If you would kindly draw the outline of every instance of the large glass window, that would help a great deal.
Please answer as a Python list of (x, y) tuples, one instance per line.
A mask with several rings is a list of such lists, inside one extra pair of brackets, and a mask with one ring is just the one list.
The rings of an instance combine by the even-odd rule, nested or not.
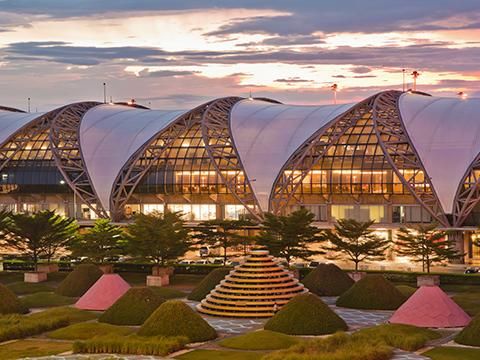
[(185, 220), (190, 221), (200, 221), (211, 220), (216, 219), (216, 204), (168, 204), (169, 210), (175, 212), (181, 212)]
[(164, 213), (164, 204), (143, 204), (143, 212), (144, 214), (148, 214), (154, 212)]
[(230, 220), (238, 220), (244, 217), (249, 213), (247, 209), (242, 205), (238, 205), (229, 204), (225, 205), (225, 219)]
[(374, 220), (375, 222), (382, 223), (386, 222), (386, 213), (385, 206), (381, 205), (331, 205), (331, 214), (332, 218), (337, 219), (343, 219), (348, 218), (363, 222), (370, 221)]
[(432, 222), (432, 217), (429, 212), (419, 205), (400, 205), (392, 207), (392, 223), (428, 223)]

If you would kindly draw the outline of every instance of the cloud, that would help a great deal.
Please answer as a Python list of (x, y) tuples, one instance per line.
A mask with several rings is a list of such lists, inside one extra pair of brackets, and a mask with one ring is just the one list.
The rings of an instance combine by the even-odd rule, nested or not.
[(288, 78), (283, 78), (274, 80), (275, 82), (282, 83), (292, 84), (293, 83), (309, 83), (313, 82), (313, 80), (303, 79), (299, 77), (292, 77)]
[(350, 70), (352, 72), (358, 74), (365, 74), (371, 72), (372, 70), (371, 68), (364, 66), (357, 66)]
[(184, 76), (188, 76), (198, 74), (198, 72), (196, 71), (174, 70), (166, 70), (150, 71), (147, 69), (139, 72), (139, 76), (144, 77), (165, 77)]

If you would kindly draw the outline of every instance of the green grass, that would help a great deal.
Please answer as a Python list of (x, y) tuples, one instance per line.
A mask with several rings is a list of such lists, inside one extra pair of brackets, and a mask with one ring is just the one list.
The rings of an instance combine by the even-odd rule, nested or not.
[(417, 288), (412, 286), (406, 285), (396, 285), (395, 287), (399, 290), (401, 294), (408, 298), (416, 292)]
[(145, 286), (146, 284), (146, 276), (150, 274), (144, 273), (127, 273), (123, 272), (119, 274), (124, 278), (124, 280), (128, 282), (131, 286)]
[(408, 351), (414, 351), (424, 347), (428, 341), (440, 338), (440, 334), (432, 330), (417, 327), (408, 325), (394, 324), (385, 324), (360, 330), (355, 333), (355, 336), (363, 336), (370, 338), (380, 339), (390, 346)]
[(462, 309), (470, 315), (473, 316), (480, 313), (480, 292), (473, 291), (471, 292), (466, 292), (458, 293), (452, 297), (455, 302), (462, 307)]
[(28, 312), (28, 308), (23, 305), (18, 298), (10, 289), (0, 283), (0, 314), (15, 314), (24, 313)]
[(164, 300), (159, 294), (163, 292), (156, 292), (153, 288), (141, 287), (134, 287), (131, 288), (109, 308), (100, 316), (99, 321), (102, 322), (117, 325), (142, 325), (145, 321), (164, 301)]
[(183, 336), (188, 338), (192, 342), (201, 342), (211, 340), (217, 337), (216, 331), (195, 311), (182, 301), (176, 300), (169, 300), (158, 307), (158, 309), (148, 318), (140, 329), (138, 334), (142, 336)]
[(173, 288), (165, 287), (149, 287), (151, 290), (155, 292), (155, 294), (164, 299), (167, 300), (169, 299), (182, 298), (186, 297), (187, 294), (179, 290)]
[(480, 346), (480, 314), (477, 314), (472, 320), (469, 325), (464, 328), (459, 334), (457, 334), (454, 340), (460, 344), (474, 346)]
[(66, 297), (61, 295), (59, 295), (53, 292), (39, 292), (33, 294), (27, 295), (20, 300), (22, 304), (28, 308), (39, 308), (61, 306), (68, 305), (72, 304), (76, 302), (77, 298)]
[(193, 287), (198, 285), (205, 277), (204, 275), (192, 274), (174, 274), (174, 275), (170, 277), (170, 285), (177, 286)]
[(286, 359), (305, 360), (386, 360), (391, 358), (393, 350), (392, 348), (379, 339), (371, 338), (360, 336), (354, 336), (343, 333), (338, 333), (328, 337), (305, 341), (286, 349), (270, 353), (263, 358), (265, 360), (284, 360)]
[(67, 326), (73, 323), (85, 321), (95, 318), (95, 315), (78, 309), (66, 307), (60, 307), (47, 310), (27, 316), (23, 315), (6, 315), (0, 316), (0, 342), (15, 339), (23, 338), (39, 334)]
[(4, 272), (0, 272), (0, 283), (6, 285), (16, 282), (20, 282), (23, 281), (24, 277), (23, 273), (21, 272), (2, 271)]
[(480, 349), (476, 349), (453, 347), (438, 347), (433, 349), (421, 354), (421, 355), (426, 356), (434, 360), (478, 360), (480, 357)]
[(178, 356), (174, 359), (183, 360), (258, 360), (262, 359), (264, 353), (258, 352), (227, 351), (207, 350), (195, 350)]
[(267, 330), (261, 330), (248, 333), (238, 336), (225, 339), (219, 342), (220, 345), (224, 347), (241, 350), (275, 350), (284, 349), (296, 344), (300, 341), (298, 338), (280, 333)]
[(81, 297), (104, 273), (96, 266), (92, 264), (81, 264), (74, 269), (59, 285), (56, 289), (57, 294), (69, 297)]
[(92, 339), (83, 341), (76, 341), (73, 345), (73, 351), (76, 353), (88, 353), (92, 354), (103, 353), (127, 354), (136, 355), (146, 355), (165, 356), (173, 352), (183, 349), (188, 340), (184, 337), (155, 337), (147, 338), (134, 335), (125, 337), (119, 336), (109, 335), (96, 337)]
[(387, 310), (396, 310), (407, 298), (390, 282), (381, 275), (368, 275), (357, 282), (337, 299), (336, 305), (342, 307), (360, 309)]
[(22, 295), (31, 294), (39, 292), (48, 292), (53, 291), (52, 287), (44, 283), (30, 283), (20, 282), (16, 282), (8, 285), (8, 288), (18, 295)]
[(188, 300), (200, 301), (204, 299), (210, 292), (213, 288), (221, 282), (230, 271), (230, 268), (219, 268), (211, 271), (192, 291), (188, 296)]
[(35, 357), (55, 355), (66, 352), (71, 350), (73, 344), (65, 342), (56, 342), (41, 340), (22, 340), (4, 345), (0, 345), (0, 359), (5, 360), (16, 359), (30, 357)]
[(353, 286), (354, 282), (347, 273), (334, 264), (320, 264), (317, 268), (311, 271), (301, 282), (313, 293), (320, 296), (339, 296)]
[(347, 324), (317, 296), (310, 293), (295, 296), (292, 300), (280, 309), (281, 310), (266, 322), (264, 329), (291, 335), (321, 335), (330, 334), (342, 330), (347, 330)]
[(134, 332), (132, 328), (113, 325), (95, 322), (86, 322), (84, 323), (79, 323), (68, 326), (54, 331), (47, 334), (48, 337), (53, 339), (68, 340), (87, 340), (101, 335), (120, 336), (125, 336), (130, 334)]

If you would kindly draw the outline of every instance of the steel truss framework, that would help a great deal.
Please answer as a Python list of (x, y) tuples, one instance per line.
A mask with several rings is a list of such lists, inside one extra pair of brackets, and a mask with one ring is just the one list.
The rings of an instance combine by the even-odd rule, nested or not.
[(48, 133), (53, 120), (63, 108), (60, 108), (49, 112), (35, 119), (9, 137), (0, 147), (0, 171), (15, 157), (15, 155), (26, 148), (28, 143), (33, 141), (37, 137), (43, 133)]
[[(375, 97), (373, 96), (360, 103), (339, 116), (314, 134), (297, 149), (284, 166), (278, 175), (273, 187), (273, 191), (270, 197), (270, 210), (277, 215), (288, 204), (295, 195), (297, 189), (307, 175), (312, 169), (327, 152), (330, 147), (351, 127), (368, 112), (371, 110)], [(309, 159), (308, 163), (305, 159)]]
[(176, 140), (195, 125), (200, 124), (204, 111), (208, 108), (209, 102), (196, 108), (181, 116), (165, 129), (151, 138), (146, 142), (144, 146), (131, 156), (119, 173), (113, 187), (110, 202), (111, 215), (114, 220), (121, 220), (124, 216), (124, 207), (145, 175), (156, 162), (169, 147)]
[(83, 160), (80, 143), (80, 123), (83, 116), (88, 110), (100, 104), (97, 102), (83, 102), (69, 105), (62, 109), (54, 119), (51, 125), (50, 132), (50, 140), (53, 156), (56, 164), (69, 186), (82, 201), (101, 218), (108, 218), (108, 214), (99, 202), (87, 171), (86, 166)]
[[(441, 224), (448, 227), (449, 223), (436, 194), (429, 177), (409, 137), (401, 119), (398, 103), (399, 98), (402, 92), (398, 91), (387, 91), (377, 95), (373, 105), (373, 120), (375, 129), (379, 143), (383, 150), (387, 160), (391, 165), (397, 176), (421, 205)], [(415, 178), (421, 173), (423, 173), (424, 182), (423, 186), (416, 186)], [(406, 178), (405, 173), (398, 169), (406, 169), (411, 170)]]
[(480, 153), (471, 164), (463, 177), (456, 194), (454, 202), (454, 207), (452, 217), (453, 226), (458, 227), (462, 226), (464, 222), (471, 212), (480, 201)]
[[(203, 115), (202, 124), (202, 130), (203, 140), (208, 154), (219, 176), (228, 189), (237, 200), (258, 220), (262, 220), (263, 215), (245, 172), (232, 138), (230, 124), (230, 114), (233, 107), (236, 103), (243, 99), (239, 97), (227, 97), (213, 101)], [(243, 184), (238, 183), (239, 178), (245, 179)]]

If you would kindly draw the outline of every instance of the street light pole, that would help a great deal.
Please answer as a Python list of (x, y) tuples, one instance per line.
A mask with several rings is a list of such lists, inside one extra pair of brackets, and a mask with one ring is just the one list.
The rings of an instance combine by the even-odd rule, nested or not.
[(335, 104), (337, 104), (337, 96), (338, 86), (335, 82), (335, 84), (331, 85), (331, 89), (333, 92), (334, 105)]
[(403, 76), (403, 80), (402, 87), (403, 92), (405, 92), (406, 88), (406, 83), (405, 79), (406, 73), (406, 69), (404, 69), (406, 68), (402, 69)]
[(104, 81), (103, 86), (104, 99), (104, 103), (105, 105), (107, 101), (106, 88), (106, 84)]

